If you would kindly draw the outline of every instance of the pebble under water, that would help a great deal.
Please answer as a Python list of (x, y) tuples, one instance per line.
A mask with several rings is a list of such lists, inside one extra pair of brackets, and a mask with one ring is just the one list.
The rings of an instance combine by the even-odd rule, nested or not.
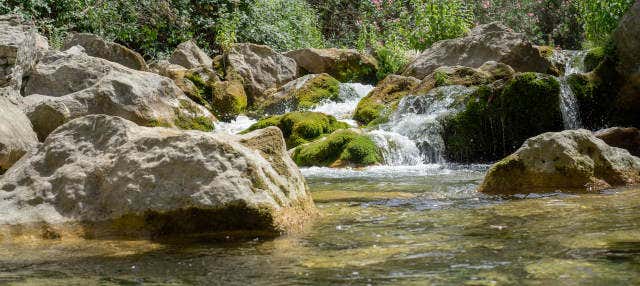
[(389, 285), (638, 285), (640, 281), (640, 190), (622, 189), (593, 194), (572, 195), (560, 194), (500, 198), (484, 196), (475, 192), (488, 166), (433, 165), (405, 167), (380, 166), (361, 170), (338, 170), (315, 168), (303, 170), (321, 215), (304, 233), (268, 240), (256, 240), (232, 243), (212, 243), (205, 241), (162, 242), (97, 240), (93, 241), (5, 242), (0, 245), (0, 284), (15, 285)]

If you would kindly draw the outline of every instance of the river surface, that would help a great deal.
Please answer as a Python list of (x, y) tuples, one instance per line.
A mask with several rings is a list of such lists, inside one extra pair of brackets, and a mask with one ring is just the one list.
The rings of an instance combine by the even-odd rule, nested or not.
[(359, 171), (315, 168), (303, 170), (321, 215), (304, 233), (268, 240), (254, 240), (237, 243), (216, 243), (197, 241), (164, 243), (144, 241), (63, 241), (0, 244), (0, 285), (356, 285), (640, 285), (640, 190), (614, 190), (596, 194), (539, 196), (500, 198), (484, 196), (474, 191), (486, 171), (487, 166), (422, 165), (406, 167), (376, 167)]

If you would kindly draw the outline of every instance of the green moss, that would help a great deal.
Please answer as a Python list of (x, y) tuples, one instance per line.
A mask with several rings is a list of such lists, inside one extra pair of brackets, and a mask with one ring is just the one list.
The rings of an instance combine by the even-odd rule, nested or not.
[(300, 147), (295, 150), (292, 156), (293, 160), (300, 166), (343, 166), (347, 165), (356, 166), (365, 166), (379, 164), (382, 160), (380, 152), (373, 141), (369, 137), (362, 135), (350, 130), (339, 130), (326, 137), (306, 145)]
[(443, 86), (448, 85), (449, 79), (449, 75), (446, 73), (441, 71), (437, 71), (434, 73), (435, 85), (436, 86)]
[(172, 127), (172, 125), (168, 122), (164, 120), (162, 120), (154, 119), (150, 121), (144, 126), (151, 127)]
[(206, 132), (212, 132), (215, 128), (213, 121), (209, 118), (197, 115), (200, 113), (197, 106), (190, 102), (186, 100), (180, 100), (181, 109), (176, 109), (174, 122), (175, 126), (181, 129), (188, 130), (198, 130)]
[(224, 81), (224, 82), (217, 82), (212, 84), (211, 107), (212, 105), (211, 112), (222, 120), (232, 120), (240, 114), (245, 112), (248, 103), (244, 88), (240, 83)]
[(548, 46), (539, 46), (538, 49), (540, 53), (541, 56), (548, 59), (552, 57), (554, 54), (554, 47)]
[(401, 99), (408, 94), (419, 84), (418, 80), (406, 77), (391, 75), (377, 85), (375, 89), (360, 101), (355, 111), (353, 118), (361, 124), (371, 126), (372, 122), (379, 123), (386, 122), (388, 118), (395, 110)]
[(316, 106), (324, 100), (338, 100), (340, 89), (340, 82), (327, 74), (323, 74), (309, 80), (303, 87), (295, 92), (294, 96), (297, 100), (297, 108), (300, 110), (307, 110)]
[(271, 126), (275, 126), (281, 129), (286, 140), (288, 149), (307, 143), (324, 135), (334, 132), (335, 130), (348, 128), (347, 124), (336, 120), (335, 117), (316, 112), (293, 112), (283, 115), (273, 116), (259, 121), (243, 132), (244, 134), (254, 130), (261, 129)]
[(328, 73), (341, 82), (357, 82), (374, 83), (377, 79), (377, 66), (374, 64), (375, 60), (371, 59), (371, 62), (364, 62), (361, 57), (357, 55), (347, 55), (337, 61), (331, 72)]
[(187, 93), (187, 96), (195, 102), (204, 106), (208, 109), (211, 109), (210, 103), (205, 96), (211, 94), (211, 88), (209, 84), (203, 80), (199, 74), (195, 73), (189, 73), (184, 77), (192, 82), (196, 87), (195, 91), (192, 93)]
[(445, 119), (443, 137), (445, 141), (446, 153), (449, 160), (459, 162), (479, 162), (494, 161), (511, 153), (521, 146), (524, 141), (529, 138), (545, 132), (563, 130), (562, 116), (559, 107), (560, 86), (558, 81), (552, 76), (532, 73), (524, 73), (518, 75), (507, 83), (501, 90), (488, 86), (482, 86), (473, 94), (466, 99), (466, 109)]
[(584, 66), (585, 72), (589, 72), (592, 71), (597, 68), (598, 65), (605, 59), (606, 53), (605, 48), (603, 47), (597, 47), (588, 51), (585, 57), (584, 62)]

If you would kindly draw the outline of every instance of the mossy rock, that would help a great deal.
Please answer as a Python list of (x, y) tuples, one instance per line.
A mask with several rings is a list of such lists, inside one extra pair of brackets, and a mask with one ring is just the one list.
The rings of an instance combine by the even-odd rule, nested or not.
[(509, 79), (515, 75), (515, 71), (509, 66), (505, 64), (493, 61), (489, 61), (477, 69), (463, 66), (446, 66), (438, 68), (431, 74), (425, 77), (419, 86), (414, 89), (413, 93), (421, 95), (427, 94), (428, 92), (437, 87), (455, 85), (472, 86), (476, 86), (490, 83), (498, 80)]
[(228, 121), (233, 119), (246, 110), (247, 106), (247, 97), (245, 93), (244, 88), (241, 82), (233, 81), (221, 81), (213, 80), (205, 81), (197, 74), (193, 73), (186, 76), (196, 87), (196, 91), (188, 97), (209, 109), (214, 115), (222, 120)]
[(381, 152), (371, 138), (352, 130), (339, 130), (327, 136), (305, 145), (300, 146), (293, 151), (292, 158), (299, 166), (317, 166), (338, 167), (351, 166), (360, 167), (380, 164), (382, 160)]
[(588, 51), (584, 59), (584, 71), (587, 72), (593, 71), (595, 69), (605, 60), (606, 54), (606, 49), (603, 47), (597, 47)]
[(348, 128), (348, 124), (338, 121), (335, 117), (316, 112), (293, 112), (283, 115), (278, 115), (266, 118), (259, 121), (243, 132), (244, 134), (254, 130), (261, 129), (271, 126), (275, 126), (280, 128), (286, 140), (287, 146), (289, 149), (312, 141), (324, 135), (329, 134), (339, 129), (344, 129)]
[(398, 104), (402, 98), (411, 93), (412, 90), (420, 84), (419, 80), (414, 78), (395, 75), (390, 75), (382, 81), (365, 97), (360, 101), (357, 107), (353, 118), (361, 124), (366, 125), (375, 125), (386, 122), (388, 118), (396, 109)]
[[(193, 104), (193, 103), (186, 100), (180, 100), (181, 110), (176, 109), (175, 112), (174, 125), (179, 128), (186, 130), (197, 130), (206, 132), (210, 132), (215, 130), (215, 126), (213, 122), (210, 118), (203, 116), (199, 116), (198, 107)], [(167, 123), (158, 122), (159, 126), (163, 126)]]
[(502, 158), (520, 147), (525, 140), (541, 133), (552, 131), (558, 131), (563, 129), (563, 121), (559, 105), (560, 99), (560, 88), (559, 83), (553, 76), (533, 73), (523, 73), (517, 75), (503, 86), (484, 85), (478, 88), (476, 92), (467, 98), (464, 110), (443, 120), (444, 129), (443, 134), (448, 159), (455, 162), (488, 162)]
[(351, 49), (337, 49), (333, 48), (327, 49), (321, 49), (308, 48), (288, 52), (284, 55), (294, 59), (297, 63), (303, 74), (317, 74), (326, 73), (332, 76), (341, 82), (352, 82), (375, 83), (377, 79), (378, 63), (376, 59), (370, 55), (361, 53), (359, 51)]
[(338, 101), (340, 94), (340, 82), (328, 74), (319, 74), (307, 75), (290, 82), (278, 89), (276, 93), (256, 108), (259, 114), (282, 114), (294, 111), (303, 111), (312, 109), (327, 100)]

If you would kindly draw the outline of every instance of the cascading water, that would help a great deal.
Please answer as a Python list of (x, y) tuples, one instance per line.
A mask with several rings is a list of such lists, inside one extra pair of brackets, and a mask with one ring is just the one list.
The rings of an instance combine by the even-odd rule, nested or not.
[(573, 74), (581, 73), (584, 69), (584, 59), (587, 53), (583, 51), (556, 51), (554, 55), (555, 61), (562, 63), (564, 63), (565, 67), (564, 75), (558, 78), (560, 84), (561, 98), (560, 106), (563, 118), (564, 126), (565, 129), (578, 129), (582, 127), (580, 120), (579, 109), (576, 97), (568, 82), (568, 77)]
[(374, 87), (370, 85), (365, 85), (357, 83), (342, 83), (340, 86), (339, 101), (326, 101), (316, 107), (311, 111), (319, 112), (334, 116), (339, 120), (347, 123), (356, 128), (358, 123), (351, 119), (356, 108), (360, 100), (366, 96)]
[(258, 121), (255, 120), (244, 115), (240, 115), (234, 120), (230, 122), (215, 122), (215, 132), (220, 133), (237, 134), (245, 130)]
[(425, 95), (410, 95), (403, 98), (396, 111), (391, 117), (390, 121), (380, 126), (380, 130), (372, 132), (374, 140), (382, 150), (387, 163), (402, 165), (414, 165), (424, 163), (444, 163), (444, 141), (442, 137), (443, 128), (442, 119), (447, 116), (457, 113), (464, 107), (462, 99), (476, 90), (472, 87), (458, 86), (445, 86), (433, 89)]

